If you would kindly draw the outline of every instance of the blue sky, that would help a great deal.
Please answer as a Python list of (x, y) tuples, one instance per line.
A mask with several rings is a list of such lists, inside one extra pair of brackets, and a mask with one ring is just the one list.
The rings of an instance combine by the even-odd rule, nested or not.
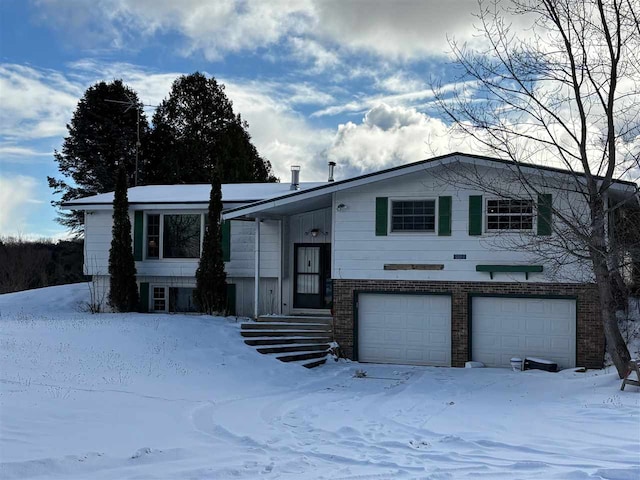
[(154, 105), (167, 95), (172, 81), (180, 74), (201, 70), (223, 82), (235, 108), (249, 123), (254, 142), (262, 155), (271, 161), (278, 176), (287, 182), (290, 164), (302, 165), (302, 180), (324, 180), (327, 160), (338, 162), (337, 178), (420, 159), (457, 148), (447, 137), (447, 128), (434, 109), (429, 85), (431, 78), (451, 82), (453, 73), (448, 56), (447, 36), (463, 40), (471, 39), (475, 0), (395, 2), (294, 1), (124, 0), (85, 1), (81, 0), (1, 0), (0, 9), (0, 235), (19, 235), (29, 237), (61, 237), (66, 231), (54, 221), (53, 196), (46, 182), (46, 175), (58, 176), (52, 153), (61, 146), (73, 110), (86, 88), (97, 81), (121, 78), (136, 90), (144, 103)]

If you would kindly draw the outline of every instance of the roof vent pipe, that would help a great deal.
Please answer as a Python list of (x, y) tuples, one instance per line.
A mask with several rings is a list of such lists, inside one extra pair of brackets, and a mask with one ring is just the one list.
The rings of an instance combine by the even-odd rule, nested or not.
[(300, 181), (299, 179), (300, 177), (300, 166), (296, 166), (295, 165), (291, 166), (291, 183), (290, 190), (298, 190)]
[(333, 182), (334, 180), (334, 169), (336, 165), (336, 163), (332, 161), (331, 161), (329, 162), (328, 163), (329, 169), (329, 173), (328, 182)]

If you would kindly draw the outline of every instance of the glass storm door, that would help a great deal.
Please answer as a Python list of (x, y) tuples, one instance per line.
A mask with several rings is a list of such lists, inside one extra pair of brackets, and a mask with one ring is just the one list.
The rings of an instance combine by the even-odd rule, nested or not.
[(330, 244), (295, 244), (295, 251), (294, 266), (295, 264), (294, 308), (329, 308), (331, 299), (327, 294), (330, 290)]

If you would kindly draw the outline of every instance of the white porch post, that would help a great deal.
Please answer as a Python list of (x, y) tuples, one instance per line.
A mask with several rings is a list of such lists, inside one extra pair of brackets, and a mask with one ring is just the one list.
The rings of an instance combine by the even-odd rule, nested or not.
[(259, 304), (260, 300), (259, 296), (260, 278), (260, 218), (255, 218), (255, 253), (254, 257), (255, 259), (255, 263), (254, 298), (254, 314), (256, 321), (259, 315)]

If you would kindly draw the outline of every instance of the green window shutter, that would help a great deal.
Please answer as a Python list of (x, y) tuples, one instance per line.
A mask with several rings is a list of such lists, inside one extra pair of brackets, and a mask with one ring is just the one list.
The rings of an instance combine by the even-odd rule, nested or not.
[(145, 282), (141, 282), (139, 290), (140, 296), (139, 294), (140, 302), (140, 312), (148, 312), (149, 308), (149, 283)]
[(230, 220), (225, 220), (227, 221), (222, 222), (221, 226), (222, 246), (223, 257), (223, 261), (228, 262), (230, 261), (231, 253), (231, 225)]
[(438, 200), (438, 236), (451, 236), (452, 206), (452, 196), (441, 196)]
[(228, 315), (236, 315), (236, 284), (226, 284), (226, 310)]
[(375, 227), (375, 236), (387, 236), (388, 216), (388, 197), (376, 197)]
[(538, 196), (537, 234), (547, 236), (552, 234), (552, 194), (539, 194)]
[(142, 261), (143, 257), (143, 238), (144, 234), (143, 229), (144, 211), (135, 211), (134, 222), (134, 250), (133, 252), (135, 261)]
[(482, 235), (483, 213), (483, 200), (482, 195), (470, 195), (469, 198), (469, 235)]

